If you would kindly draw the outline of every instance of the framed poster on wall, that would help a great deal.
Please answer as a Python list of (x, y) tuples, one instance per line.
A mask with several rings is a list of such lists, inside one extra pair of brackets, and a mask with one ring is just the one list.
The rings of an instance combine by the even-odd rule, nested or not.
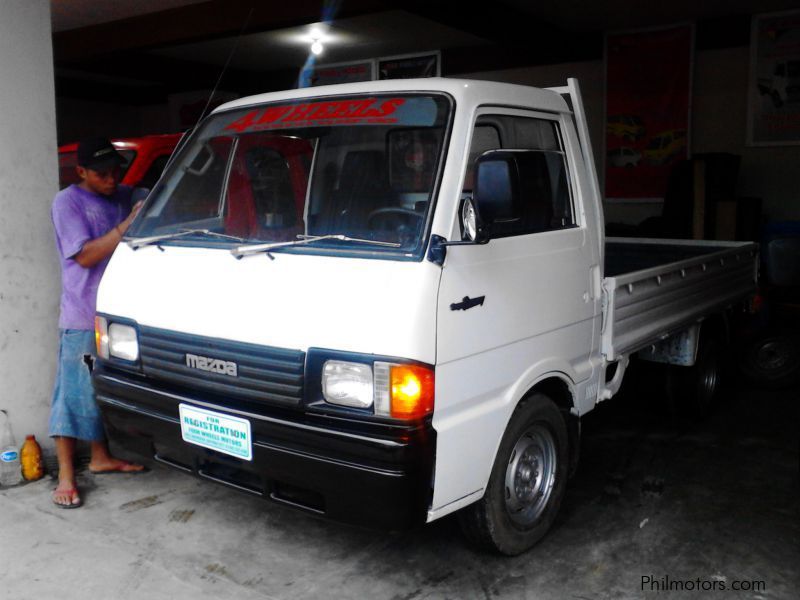
[(304, 68), (301, 74), (299, 87), (313, 87), (317, 86), (368, 81), (375, 79), (375, 61), (371, 59), (362, 61), (324, 65), (314, 65)]
[(609, 200), (658, 202), (664, 198), (669, 175), (675, 164), (688, 156), (694, 27), (688, 24), (666, 28), (610, 33), (606, 37), (606, 78), (605, 195)]
[(800, 144), (800, 9), (789, 12), (755, 15), (752, 20), (750, 73), (748, 107), (748, 146), (768, 146)]
[(387, 57), (378, 59), (378, 79), (400, 79), (434, 77), (439, 77), (441, 73), (441, 53), (437, 51), (423, 54), (415, 54)]

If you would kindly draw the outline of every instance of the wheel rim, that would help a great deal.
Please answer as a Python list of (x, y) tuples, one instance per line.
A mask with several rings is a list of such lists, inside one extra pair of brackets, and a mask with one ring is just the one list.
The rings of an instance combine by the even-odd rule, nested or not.
[(557, 454), (555, 440), (549, 430), (542, 425), (534, 425), (524, 432), (517, 441), (510, 455), (505, 476), (505, 501), (508, 512), (512, 520), (521, 525), (531, 525), (540, 517), (548, 503), (553, 489), (556, 473)]

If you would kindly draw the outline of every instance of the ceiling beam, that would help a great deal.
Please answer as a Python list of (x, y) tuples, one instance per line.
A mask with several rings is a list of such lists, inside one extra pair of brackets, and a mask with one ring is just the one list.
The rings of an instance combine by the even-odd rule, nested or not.
[[(78, 62), (59, 65), (56, 70), (57, 75), (67, 78), (82, 79), (81, 75), (72, 73), (82, 72), (87, 74), (86, 79), (98, 79), (105, 78), (111, 81), (117, 77), (132, 80), (131, 88), (137, 86), (137, 82), (177, 88), (212, 89), (222, 73), (223, 66), (195, 62), (144, 53), (126, 52), (113, 55), (102, 56)], [(233, 81), (237, 87), (245, 87), (259, 74), (228, 67), (225, 71), (220, 85)]]
[(142, 53), (130, 52), (76, 63), (71, 67), (56, 67), (56, 96), (132, 105), (155, 104), (165, 102), (170, 93), (213, 89), (219, 80), (218, 89), (248, 95), (294, 87), (298, 77), (298, 69), (294, 68), (257, 72), (227, 68), (220, 80), (221, 66), (200, 63)]
[(490, 41), (511, 45), (523, 45), (540, 36), (551, 39), (563, 33), (559, 27), (544, 22), (531, 12), (521, 10), (500, 0), (496, 0), (479, 11), (475, 10), (456, 0), (446, 0), (434, 2), (417, 0), (412, 0), (404, 4), (404, 10), (434, 21), (446, 26), (461, 30)]

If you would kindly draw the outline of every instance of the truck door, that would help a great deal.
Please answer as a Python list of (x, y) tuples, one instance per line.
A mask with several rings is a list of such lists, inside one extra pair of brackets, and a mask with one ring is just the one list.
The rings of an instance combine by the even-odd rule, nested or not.
[(543, 372), (563, 372), (575, 381), (587, 381), (593, 371), (589, 360), (596, 305), (591, 287), (590, 267), (597, 261), (586, 228), (576, 199), (576, 182), (567, 165), (560, 115), (505, 109), (481, 109), (474, 123), (472, 143), (463, 184), (463, 198), (472, 194), (475, 158), (492, 149), (541, 150), (545, 159), (544, 180), (528, 187), (541, 190), (540, 196), (529, 201), (548, 204), (535, 210), (541, 221), (532, 227), (530, 219), (521, 219), (519, 228), (503, 226), (503, 235), (484, 245), (449, 246), (443, 269), (438, 302), (436, 392), (437, 461), (433, 511), (475, 496), (485, 486), (498, 443), (514, 406), (515, 396), (528, 378)]

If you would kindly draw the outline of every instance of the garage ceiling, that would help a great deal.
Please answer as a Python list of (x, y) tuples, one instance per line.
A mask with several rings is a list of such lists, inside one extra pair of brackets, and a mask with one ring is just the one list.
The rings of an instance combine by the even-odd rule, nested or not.
[[(359, 60), (366, 58), (407, 53), (424, 50), (487, 45), (489, 41), (472, 34), (402, 10), (391, 10), (338, 20), (326, 28), (326, 49), (323, 57), (328, 63)], [(242, 36), (231, 62), (235, 68), (257, 71), (280, 69), (289, 65), (302, 66), (308, 55), (309, 44), (306, 40), (310, 30), (325, 25), (320, 23), (257, 33)], [(236, 38), (223, 38), (216, 40), (200, 42), (152, 50), (151, 53), (183, 60), (196, 60), (209, 64), (224, 65)]]
[(191, 4), (197, 4), (208, 0), (137, 0), (133, 3), (129, 0), (51, 0), (51, 19), (53, 32), (57, 32), (117, 21)]
[(800, 7), (799, 0), (672, 0), (668, 3), (645, 3), (635, 0), (532, 2), (528, 0), (496, 0), (482, 9), (469, 9), (458, 1), (298, 0), (280, 4), (258, 0), (51, 0), (58, 95), (64, 97), (87, 97), (131, 104), (161, 102), (169, 93), (213, 87), (223, 65), (232, 57), (221, 87), (244, 94), (292, 87), (308, 55), (307, 44), (298, 40), (316, 23), (327, 22), (331, 39), (320, 61), (329, 63), (441, 49), (444, 75), (530, 65), (602, 58), (603, 31), (656, 26), (690, 21), (696, 23), (698, 49), (747, 45), (752, 14)]

